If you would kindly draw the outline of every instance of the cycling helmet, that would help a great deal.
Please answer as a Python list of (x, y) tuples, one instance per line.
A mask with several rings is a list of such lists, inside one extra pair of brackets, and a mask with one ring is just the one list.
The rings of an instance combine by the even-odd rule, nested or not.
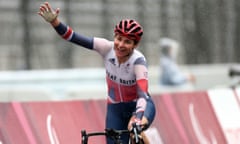
[(136, 41), (137, 42), (139, 42), (143, 33), (143, 29), (141, 25), (136, 21), (131, 19), (124, 19), (120, 21), (115, 27), (114, 32), (115, 34), (119, 34), (127, 37), (130, 39), (132, 39)]

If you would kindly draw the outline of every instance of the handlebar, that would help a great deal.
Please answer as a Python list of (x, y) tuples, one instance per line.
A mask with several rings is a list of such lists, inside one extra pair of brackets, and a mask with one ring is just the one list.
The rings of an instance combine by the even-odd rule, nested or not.
[(134, 136), (134, 142), (137, 144), (139, 144), (141, 140), (139, 136), (141, 132), (145, 129), (146, 126), (144, 125), (136, 125), (136, 123), (133, 123), (133, 125), (132, 130), (128, 131), (130, 130), (121, 130), (109, 129), (105, 129), (105, 131), (103, 132), (97, 132), (87, 133), (86, 130), (82, 130), (81, 132), (82, 144), (88, 144), (88, 138), (92, 136), (97, 136), (101, 135), (106, 136), (112, 139), (117, 143), (121, 144), (120, 139), (121, 135), (124, 134), (128, 134), (132, 133)]

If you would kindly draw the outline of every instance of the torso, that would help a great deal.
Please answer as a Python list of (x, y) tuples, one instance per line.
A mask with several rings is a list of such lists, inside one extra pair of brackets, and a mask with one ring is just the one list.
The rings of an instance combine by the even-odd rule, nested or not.
[(101, 54), (104, 60), (104, 63), (106, 71), (106, 79), (108, 90), (108, 103), (114, 103), (125, 102), (136, 101), (138, 97), (137, 92), (137, 87), (135, 71), (134, 72), (135, 64), (134, 66), (135, 61), (139, 58), (141, 58), (145, 59), (143, 55), (139, 51), (135, 50), (133, 52), (129, 59), (127, 60), (123, 63), (119, 64), (113, 47), (113, 42), (104, 40), (105, 39), (95, 39), (94, 42), (95, 47), (93, 48), (100, 54)]

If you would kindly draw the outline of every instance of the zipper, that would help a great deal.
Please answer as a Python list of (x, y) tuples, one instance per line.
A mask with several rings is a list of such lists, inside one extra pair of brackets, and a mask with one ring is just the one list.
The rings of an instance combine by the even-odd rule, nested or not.
[(121, 91), (120, 81), (119, 72), (121, 69), (121, 64), (118, 63), (117, 70), (117, 74), (119, 82), (117, 85), (118, 85), (118, 89), (120, 98), (120, 101), (123, 102), (123, 99)]

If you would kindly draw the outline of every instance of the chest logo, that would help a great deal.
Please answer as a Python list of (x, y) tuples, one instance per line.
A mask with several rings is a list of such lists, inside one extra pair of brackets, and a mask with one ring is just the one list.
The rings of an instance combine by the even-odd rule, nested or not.
[(128, 73), (129, 73), (130, 69), (130, 64), (128, 62), (127, 65), (125, 67), (125, 72)]
[(114, 58), (110, 58), (109, 61), (111, 63), (115, 66), (116, 64), (116, 62)]

